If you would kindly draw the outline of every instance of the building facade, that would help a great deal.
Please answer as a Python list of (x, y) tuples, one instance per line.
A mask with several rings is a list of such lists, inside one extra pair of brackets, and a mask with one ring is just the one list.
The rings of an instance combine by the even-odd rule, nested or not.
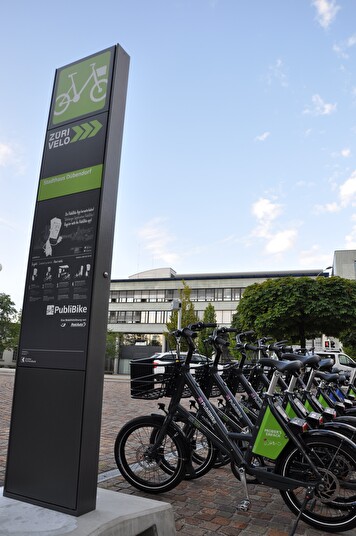
[(270, 278), (291, 277), (312, 277), (333, 275), (356, 280), (356, 250), (341, 250), (334, 252), (333, 265), (324, 269), (281, 271), (191, 274), (178, 274), (171, 268), (160, 268), (137, 273), (126, 279), (113, 279), (111, 283), (108, 324), (108, 330), (115, 332), (126, 350), (120, 357), (120, 372), (127, 372), (129, 359), (140, 355), (144, 356), (151, 352), (165, 350), (165, 339), (162, 334), (167, 330), (166, 325), (172, 313), (172, 301), (178, 298), (184, 282), (188, 285), (191, 291), (190, 298), (198, 315), (202, 319), (206, 307), (210, 304), (214, 306), (218, 325), (229, 326), (245, 288), (254, 283), (260, 283)]
[(178, 299), (184, 283), (188, 285), (191, 291), (190, 297), (199, 318), (203, 318), (205, 308), (210, 304), (214, 306), (217, 322), (220, 326), (229, 326), (245, 288), (254, 283), (260, 283), (270, 278), (287, 277), (316, 277), (324, 272), (321, 270), (212, 274), (177, 274), (172, 268), (163, 268), (135, 274), (127, 279), (111, 280), (108, 326), (108, 330), (117, 333), (120, 344), (120, 359), (118, 372), (127, 373), (130, 360), (136, 357), (144, 357), (166, 349), (165, 338), (162, 334), (167, 331), (166, 325), (172, 313), (173, 300)]

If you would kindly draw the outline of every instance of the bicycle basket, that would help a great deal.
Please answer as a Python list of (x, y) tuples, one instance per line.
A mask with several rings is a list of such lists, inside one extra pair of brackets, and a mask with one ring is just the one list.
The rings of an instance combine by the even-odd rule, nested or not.
[(98, 77), (106, 75), (107, 70), (107, 66), (104, 66), (100, 67), (96, 69), (96, 73)]
[(174, 379), (175, 369), (174, 365), (166, 365), (164, 373), (154, 373), (153, 358), (144, 358), (140, 359), (137, 359), (130, 362), (131, 390), (131, 398), (140, 399), (152, 400), (171, 395), (169, 394), (172, 390), (172, 383)]
[[(228, 367), (224, 369), (222, 374), (222, 378), (232, 393), (236, 394), (245, 392), (245, 388), (240, 381), (240, 376), (237, 371), (235, 367)], [(249, 379), (252, 366), (248, 364), (243, 367), (243, 374), (247, 380)]]
[(212, 381), (210, 374), (210, 370), (209, 366), (203, 365), (196, 368), (195, 371), (195, 378), (200, 387), (203, 391), (206, 396), (210, 398), (220, 396), (221, 394), (219, 387), (215, 385)]

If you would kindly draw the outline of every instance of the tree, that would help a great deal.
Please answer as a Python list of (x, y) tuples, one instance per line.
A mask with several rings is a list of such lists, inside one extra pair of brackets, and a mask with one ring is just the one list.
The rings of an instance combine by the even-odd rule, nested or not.
[(106, 357), (113, 359), (117, 357), (118, 357), (119, 346), (120, 338), (122, 338), (122, 334), (109, 330), (108, 332), (107, 330), (106, 345)]
[[(212, 357), (213, 351), (213, 346), (205, 343), (204, 342), (213, 331), (213, 328), (206, 328), (199, 332), (197, 340), (197, 346), (199, 353), (207, 356), (208, 357)], [(203, 323), (216, 323), (216, 314), (214, 306), (210, 302), (204, 311), (203, 318)]]
[[(181, 327), (185, 327), (190, 324), (197, 323), (199, 319), (195, 311), (194, 306), (190, 299), (191, 294), (191, 290), (189, 286), (182, 280), (183, 288), (179, 292), (179, 298), (181, 302)], [(174, 310), (172, 313), (170, 320), (166, 324), (168, 332), (164, 333), (164, 335), (167, 339), (170, 348), (176, 348), (176, 341), (174, 337), (168, 334), (170, 332), (176, 330), (178, 326), (178, 317), (179, 311)], [(187, 350), (187, 346), (185, 341), (182, 337), (181, 342), (181, 350)]]
[(4, 350), (17, 347), (18, 346), (19, 330), (20, 327), (19, 318), (15, 305), (12, 301), (10, 296), (4, 293), (0, 293), (0, 355), (2, 356)]
[(271, 336), (276, 339), (287, 339), (294, 343), (298, 342), (304, 349), (307, 338), (314, 338), (324, 334), (328, 336), (339, 337), (341, 333), (355, 325), (356, 319), (356, 281), (335, 277), (318, 277), (314, 279), (307, 277), (294, 278), (288, 277), (268, 280), (262, 283), (257, 283), (247, 287), (237, 308), (237, 312), (234, 321), (244, 329), (253, 329), (257, 336)]
[(339, 337), (343, 347), (343, 351), (347, 354), (354, 359), (356, 359), (356, 333), (355, 329), (350, 329), (342, 332)]

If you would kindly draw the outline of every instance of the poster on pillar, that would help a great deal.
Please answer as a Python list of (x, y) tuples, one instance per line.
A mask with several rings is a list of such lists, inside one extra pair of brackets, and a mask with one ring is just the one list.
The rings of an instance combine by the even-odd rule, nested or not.
[(56, 74), (42, 161), (27, 274), (18, 362), (18, 366), (86, 370), (86, 349), (88, 336), (98, 217), (105, 155), (110, 95), (115, 47), (59, 69)]

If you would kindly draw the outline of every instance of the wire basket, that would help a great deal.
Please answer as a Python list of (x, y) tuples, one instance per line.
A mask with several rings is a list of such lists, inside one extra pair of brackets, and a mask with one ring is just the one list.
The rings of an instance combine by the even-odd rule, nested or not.
[[(240, 380), (240, 375), (237, 371), (235, 367), (227, 367), (222, 374), (222, 378), (230, 390), (233, 394), (244, 393), (245, 389)], [(249, 380), (251, 372), (253, 366), (249, 363), (244, 365), (243, 370), (243, 374), (246, 379)]]
[(154, 373), (153, 358), (143, 358), (141, 359), (137, 359), (130, 362), (131, 390), (131, 398), (140, 399), (152, 400), (171, 395), (168, 393), (172, 391), (172, 385), (174, 377), (175, 367), (174, 365), (166, 365), (164, 373)]
[(214, 384), (210, 373), (212, 369), (211, 370), (211, 366), (203, 365), (196, 368), (195, 371), (195, 378), (197, 382), (207, 397), (211, 398), (220, 396), (221, 394), (220, 390), (218, 386)]

